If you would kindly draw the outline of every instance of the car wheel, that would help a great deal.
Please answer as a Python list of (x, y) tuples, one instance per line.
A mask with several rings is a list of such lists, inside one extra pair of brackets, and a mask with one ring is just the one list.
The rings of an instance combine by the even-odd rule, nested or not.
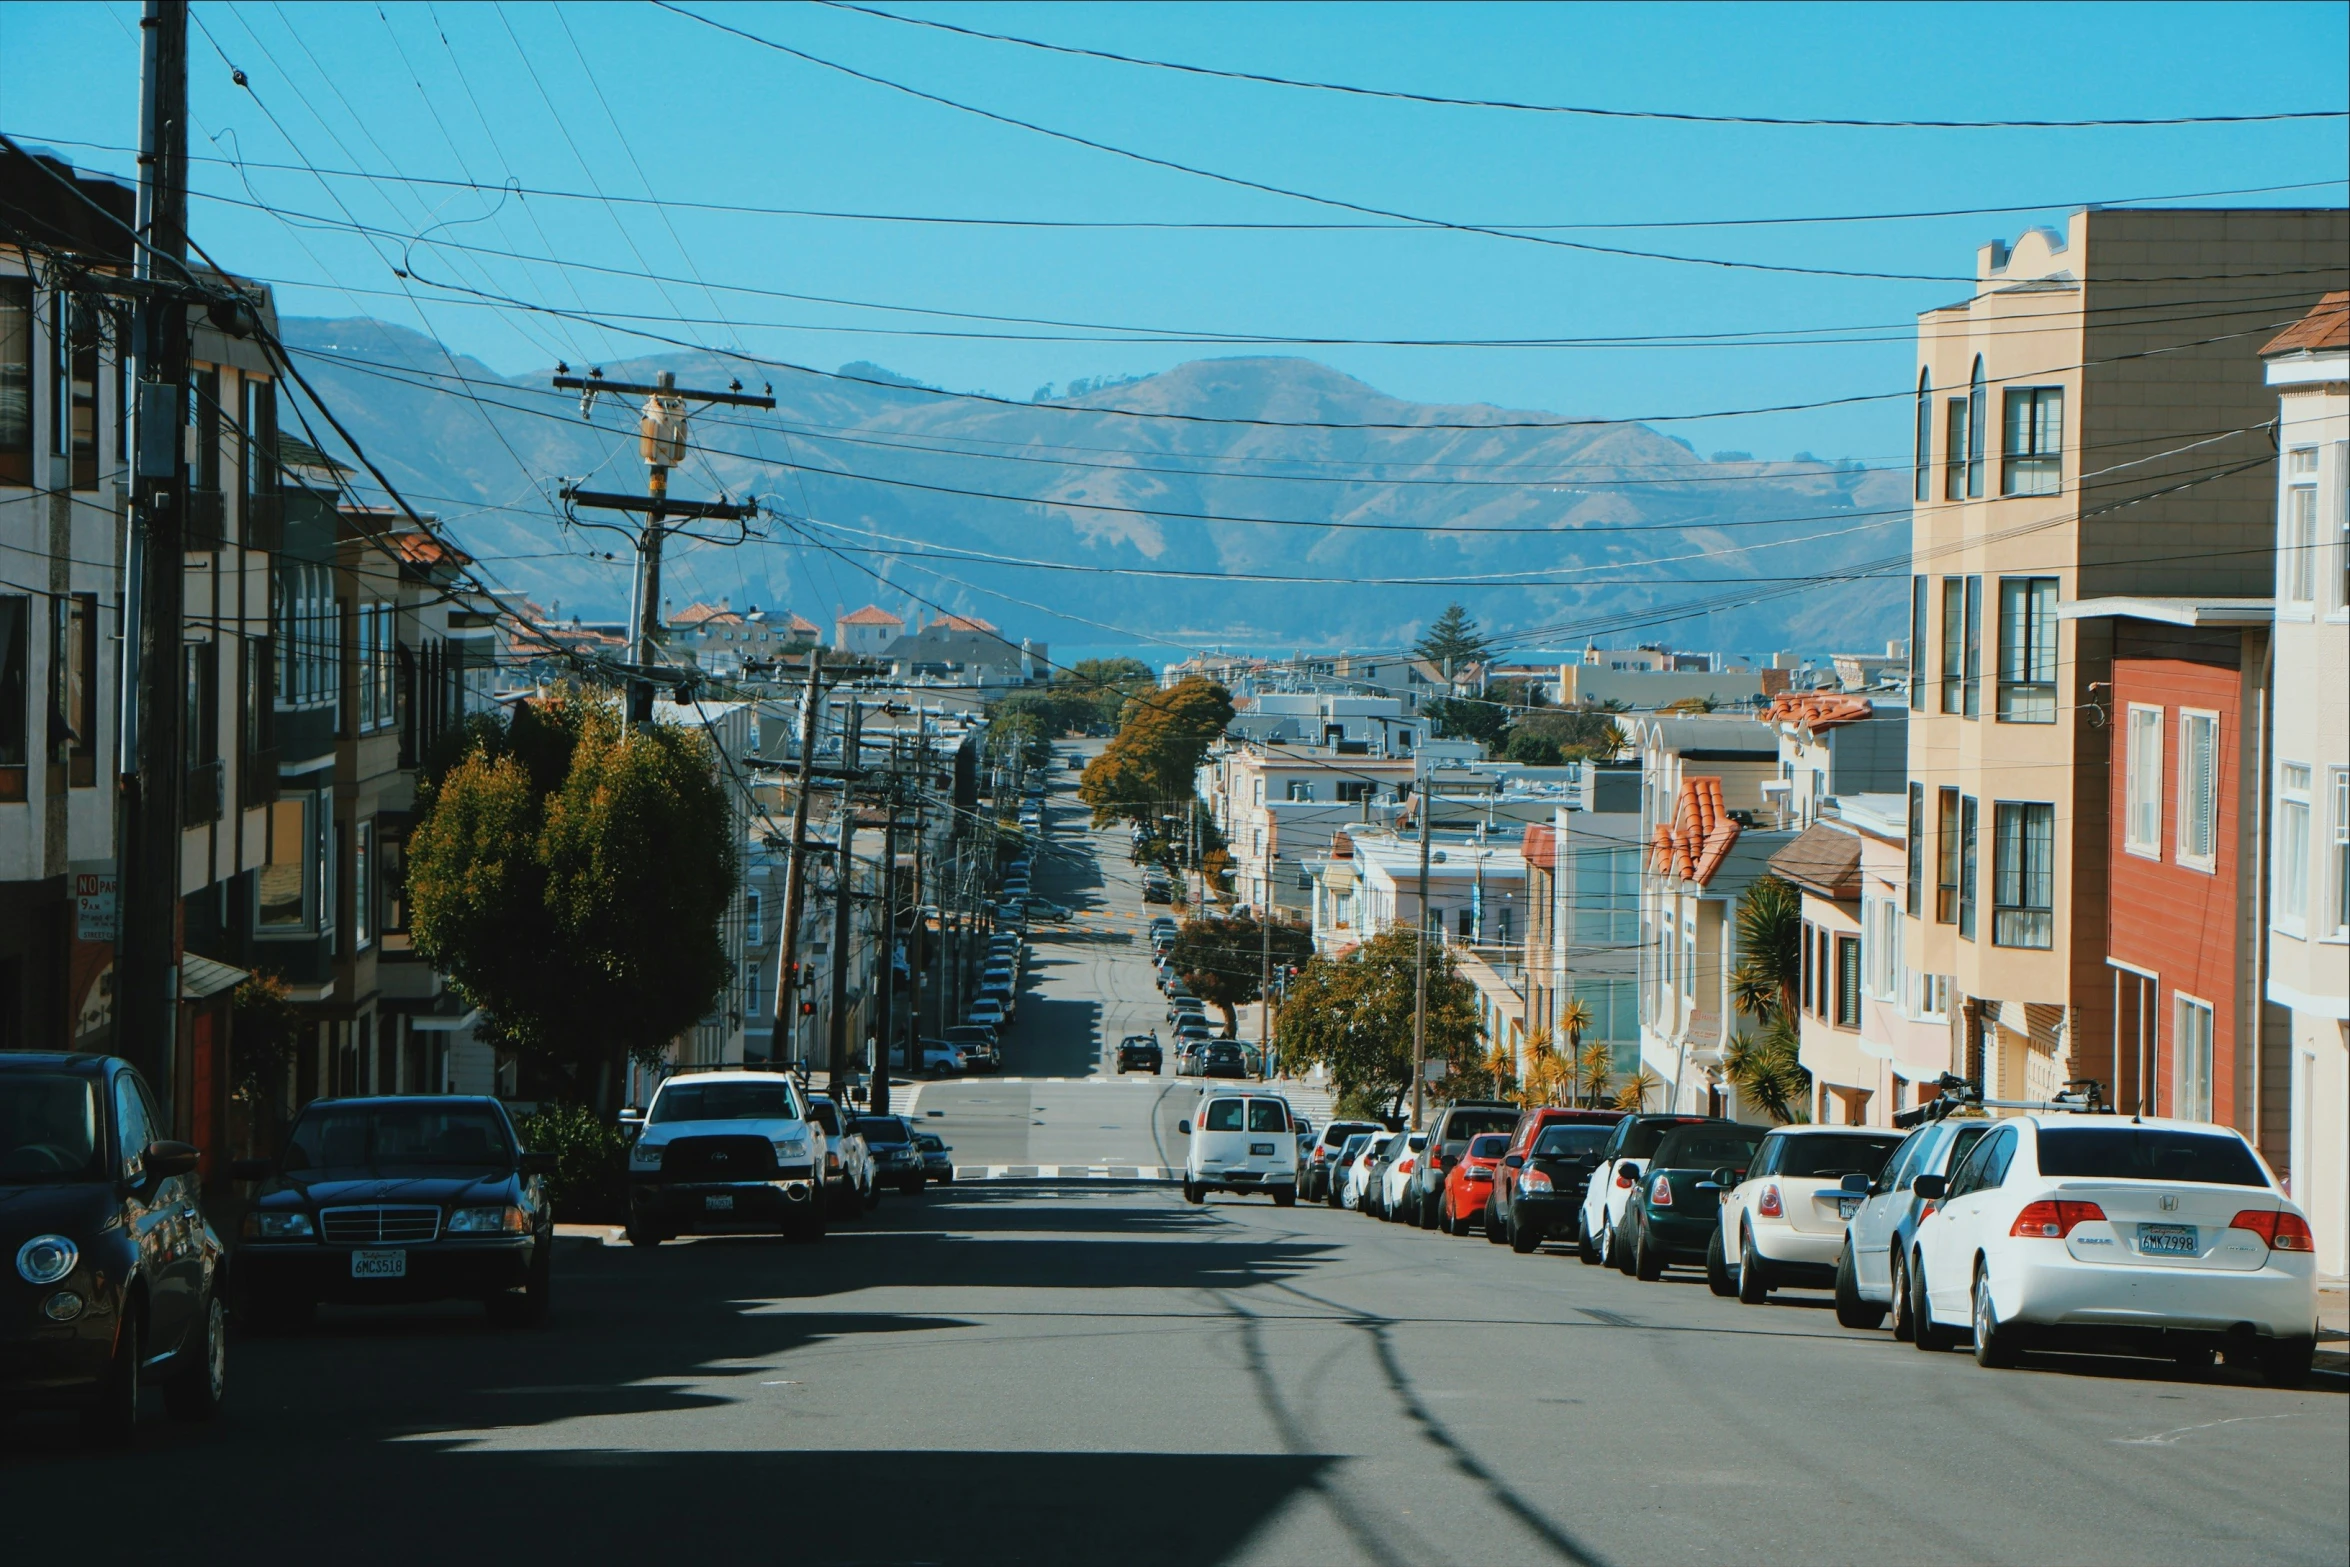
[(1910, 1277), (1910, 1311), (1913, 1321), (1912, 1343), (1921, 1351), (1938, 1352), (1950, 1349), (1955, 1341), (1955, 1331), (1936, 1322), (1932, 1316), (1930, 1296), (1923, 1269), (1914, 1256), (1907, 1271)]
[(83, 1412), (83, 1429), (94, 1445), (117, 1449), (129, 1447), (134, 1442), (141, 1390), (140, 1370), (144, 1352), (143, 1324), (138, 1304), (126, 1299), (117, 1334), (114, 1354), (101, 1378), (93, 1401)]
[(1887, 1311), (1883, 1305), (1863, 1300), (1858, 1294), (1856, 1264), (1851, 1240), (1848, 1235), (1838, 1258), (1834, 1288), (1837, 1320), (1842, 1327), (1865, 1331), (1877, 1329), (1882, 1323)]
[[(1590, 1225), (1581, 1223), (1579, 1215), (1576, 1251), (1579, 1260), (1586, 1265), (1596, 1266), (1603, 1260)], [(1513, 1240), (1514, 1244), (1515, 1221), (1513, 1218)]]
[(1186, 1202), (1195, 1205), (1203, 1204), (1205, 1194), (1202, 1188), (1195, 1184), (1186, 1182), (1183, 1188), (1183, 1195)]
[(174, 1372), (164, 1389), (167, 1410), (173, 1418), (185, 1421), (204, 1421), (216, 1417), (225, 1391), (227, 1368), (227, 1310), (216, 1294), (207, 1293), (189, 1338), (177, 1354)]
[(2264, 1379), (2271, 1385), (2282, 1388), (2296, 1388), (2304, 1385), (2311, 1376), (2316, 1340), (2311, 1337), (2272, 1340), (2261, 1347), (2260, 1366)]
[(536, 1326), (544, 1322), (548, 1311), (551, 1293), (552, 1235), (534, 1250), (525, 1287), (518, 1291), (510, 1290), (490, 1297), (486, 1303), (487, 1314), (498, 1326), (516, 1328)]
[(1915, 1325), (1905, 1263), (1897, 1244), (1889, 1258), (1891, 1331), (1896, 1342), (1913, 1341)]
[(665, 1237), (658, 1231), (632, 1218), (626, 1226), (626, 1238), (632, 1246), (643, 1247), (650, 1247), (659, 1245)]
[(1605, 1223), (1603, 1214), (1603, 1221), (1597, 1228), (1596, 1237), (1593, 1242), (1595, 1262), (1601, 1266), (1613, 1266), (1615, 1261), (1613, 1254), (1614, 1231), (1612, 1226)]
[(1413, 1211), (1420, 1229), (1437, 1229), (1439, 1215), (1436, 1208), (1432, 1206), (1429, 1195), (1422, 1192), (1414, 1202)]
[(1628, 1227), (1630, 1221), (1628, 1217), (1611, 1227), (1609, 1243), (1610, 1258), (1619, 1273), (1627, 1277), (1634, 1276), (1635, 1260)]
[(1987, 1369), (2001, 1369), (2013, 1366), (2017, 1360), (2016, 1331), (2011, 1327), (2003, 1326), (1998, 1320), (1986, 1269), (1978, 1266), (1974, 1282), (1972, 1302), (1973, 1345), (1974, 1357), (1978, 1365)]
[(1655, 1243), (1645, 1223), (1641, 1223), (1635, 1236), (1633, 1249), (1634, 1277), (1643, 1282), (1655, 1282), (1660, 1280), (1664, 1263), (1661, 1250)]
[(1738, 1298), (1742, 1304), (1755, 1305), (1767, 1303), (1773, 1282), (1767, 1270), (1767, 1265), (1757, 1252), (1752, 1241), (1751, 1230), (1742, 1234), (1738, 1286)]
[(1276, 1207), (1289, 1208), (1294, 1206), (1297, 1200), (1297, 1192), (1293, 1186), (1277, 1186), (1272, 1189), (1272, 1194)]
[(1500, 1217), (1495, 1199), (1489, 1197), (1481, 1219), (1481, 1227), (1486, 1239), (1493, 1245), (1509, 1244), (1511, 1224), (1506, 1222)]
[(1333, 1180), (1327, 1183), (1326, 1199), (1328, 1206), (1334, 1209), (1343, 1210), (1345, 1205), (1343, 1190), (1337, 1181)]
[(1728, 1267), (1718, 1225), (1709, 1240), (1706, 1264), (1707, 1282), (1713, 1295), (1726, 1298), (1737, 1295), (1738, 1284)]

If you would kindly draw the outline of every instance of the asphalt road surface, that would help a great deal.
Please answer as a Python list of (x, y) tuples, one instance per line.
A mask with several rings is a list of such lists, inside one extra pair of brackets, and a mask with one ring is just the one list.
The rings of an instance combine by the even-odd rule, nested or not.
[[(553, 1317), (538, 1331), (496, 1331), (470, 1306), (326, 1312), (306, 1337), (237, 1336), (228, 1408), (212, 1426), (178, 1426), (154, 1409), (130, 1458), (89, 1453), (65, 1420), (25, 1416), (0, 1425), (7, 1562), (120, 1555), (177, 1561), (900, 1564), (1367, 1564), (1395, 1567), (1725, 1562), (2342, 1563), (2350, 1553), (2350, 1403), (2340, 1376), (2285, 1394), (2238, 1372), (2072, 1357), (2000, 1372), (1836, 1326), (1824, 1295), (1792, 1292), (1761, 1308), (1712, 1297), (1694, 1272), (1643, 1285), (1554, 1249), (1532, 1256), (1325, 1209), (1222, 1197), (1192, 1209), (1172, 1189), (1102, 1183), (961, 1185), (900, 1199), (810, 1248), (761, 1237), (700, 1238), (642, 1251), (575, 1234), (559, 1252)], [(1152, 1153), (1174, 1083), (926, 1086), (921, 1101), (969, 1159), (1053, 1161)], [(1135, 948), (1070, 942), (1082, 960), (1039, 981), (1046, 1000), (1121, 1026), (1149, 993)], [(1017, 1051), (1077, 1054), (1100, 1044), (1029, 1035), (1024, 1020)]]

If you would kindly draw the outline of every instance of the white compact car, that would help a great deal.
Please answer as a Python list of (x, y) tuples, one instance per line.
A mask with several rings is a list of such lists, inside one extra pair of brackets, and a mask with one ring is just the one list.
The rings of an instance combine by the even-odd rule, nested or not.
[(1746, 1304), (1761, 1304), (1778, 1287), (1830, 1288), (1850, 1222), (1905, 1134), (1882, 1128), (1803, 1125), (1774, 1128), (1761, 1139), (1744, 1180), (1721, 1196), (1717, 1244), (1709, 1253), (1709, 1272), (1719, 1284), (1733, 1277), (1738, 1298)]
[(1360, 1212), (1368, 1196), (1370, 1172), (1390, 1142), (1401, 1135), (1382, 1132), (1370, 1136), (1352, 1159), (1346, 1164), (1343, 1174), (1341, 1207)]
[(1189, 1137), (1183, 1191), (1188, 1202), (1201, 1203), (1209, 1191), (1269, 1192), (1278, 1206), (1293, 1206), (1297, 1196), (1298, 1146), (1294, 1119), (1285, 1100), (1272, 1094), (1215, 1092), (1203, 1096), (1196, 1124), (1189, 1120), (1179, 1122), (1178, 1131)]
[(2258, 1365), (2272, 1383), (2291, 1387), (2308, 1379), (2314, 1350), (2317, 1312), (2314, 1246), (2306, 1216), (2283, 1194), (2251, 1146), (2231, 1128), (2204, 1123), (2077, 1114), (2024, 1116), (2003, 1121), (1981, 1139), (1946, 1179), (1920, 1175), (1912, 1189), (1935, 1208), (1918, 1226), (1910, 1269), (1917, 1347), (1943, 1350), (1971, 1329), (1976, 1361), (1987, 1367), (2011, 1365), (2022, 1350), (2073, 1346), (2166, 1356), (2185, 1364), (2206, 1364), (2216, 1350)]
[(1398, 1221), (1402, 1215), (1401, 1205), (1413, 1173), (1423, 1159), (1427, 1157), (1428, 1135), (1423, 1132), (1410, 1132), (1406, 1137), (1403, 1148), (1381, 1176), (1381, 1188), (1377, 1206), (1381, 1216)]

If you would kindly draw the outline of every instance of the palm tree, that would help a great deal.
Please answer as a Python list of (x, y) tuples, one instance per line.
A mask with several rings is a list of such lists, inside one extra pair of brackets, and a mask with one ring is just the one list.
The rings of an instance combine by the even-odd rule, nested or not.
[(1758, 1034), (1740, 1033), (1725, 1051), (1724, 1072), (1746, 1101), (1783, 1123), (1804, 1118), (1809, 1108), (1810, 1074), (1800, 1065), (1797, 1027), (1792, 1014), (1780, 1010)]
[(1592, 1015), (1586, 1002), (1579, 997), (1569, 997), (1559, 1009), (1558, 1018), (1560, 1028), (1564, 1030), (1568, 1038), (1567, 1061), (1574, 1066), (1580, 1067), (1582, 1052), (1582, 1036), (1592, 1025)]
[(1660, 1080), (1644, 1066), (1637, 1069), (1616, 1095), (1614, 1107), (1636, 1113), (1645, 1109), (1649, 1097), (1660, 1085)]
[(1739, 958), (1730, 978), (1731, 996), (1739, 1012), (1764, 1023), (1793, 1009), (1800, 972), (1801, 893), (1792, 884), (1773, 876), (1757, 880), (1741, 895), (1737, 915)]
[(1584, 1046), (1578, 1056), (1577, 1061), (1584, 1102), (1587, 1106), (1597, 1106), (1605, 1093), (1612, 1070), (1612, 1052), (1607, 1042), (1595, 1040)]

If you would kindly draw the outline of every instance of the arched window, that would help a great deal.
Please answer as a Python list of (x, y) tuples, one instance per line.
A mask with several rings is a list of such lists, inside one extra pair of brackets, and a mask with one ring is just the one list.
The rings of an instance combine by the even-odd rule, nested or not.
[(1916, 392), (1915, 419), (1914, 496), (1917, 501), (1929, 501), (1931, 454), (1931, 389), (1929, 372), (1921, 369)]
[(1981, 498), (1983, 494), (1985, 427), (1987, 412), (1987, 389), (1982, 356), (1975, 357), (1970, 383), (1966, 462), (1966, 494), (1969, 499)]

